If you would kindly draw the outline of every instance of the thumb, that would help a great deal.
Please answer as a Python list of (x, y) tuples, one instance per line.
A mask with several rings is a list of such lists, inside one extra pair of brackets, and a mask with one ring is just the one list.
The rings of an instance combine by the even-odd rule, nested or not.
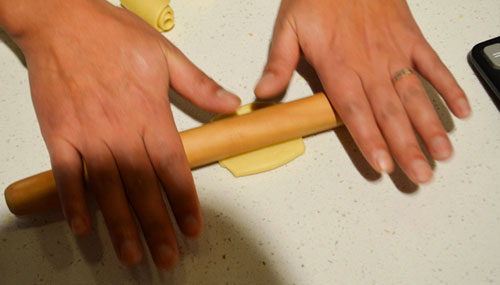
[(266, 99), (277, 95), (286, 89), (298, 63), (300, 55), (300, 51), (297, 37), (293, 29), (290, 25), (288, 21), (282, 21), (278, 20), (275, 27), (273, 38), (270, 49), (267, 63), (261, 78), (255, 88), (254, 92), (257, 97), (262, 99)]
[(165, 43), (162, 47), (168, 66), (170, 82), (171, 86), (174, 90), (196, 106), (209, 112), (222, 113), (229, 113), (235, 111), (241, 103), (241, 100), (235, 95), (227, 91), (210, 78), (193, 64), (182, 52), (169, 42), (165, 40)]

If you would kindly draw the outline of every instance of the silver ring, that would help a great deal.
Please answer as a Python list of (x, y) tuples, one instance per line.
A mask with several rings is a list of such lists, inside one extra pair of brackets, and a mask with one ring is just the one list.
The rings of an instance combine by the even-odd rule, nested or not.
[(400, 71), (396, 73), (395, 74), (392, 79), (394, 83), (400, 80), (406, 76), (411, 74), (415, 73), (412, 69), (408, 68), (405, 68)]

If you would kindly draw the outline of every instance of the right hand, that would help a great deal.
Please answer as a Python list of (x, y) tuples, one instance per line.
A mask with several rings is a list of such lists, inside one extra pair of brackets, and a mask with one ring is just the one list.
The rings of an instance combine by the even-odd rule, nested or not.
[(264, 73), (255, 90), (257, 97), (264, 99), (280, 94), (286, 88), (302, 53), (307, 61), (314, 67), (332, 105), (339, 114), (362, 153), (375, 171), (389, 173), (394, 170), (393, 156), (401, 168), (415, 184), (431, 182), (433, 173), (415, 135), (416, 130), (434, 160), (445, 160), (451, 157), (453, 151), (451, 143), (418, 77), (412, 73), (403, 80), (394, 80), (394, 76), (403, 70), (411, 69), (419, 72), (433, 85), (446, 101), (449, 108), (458, 118), (466, 118), (471, 110), (465, 95), (453, 76), (426, 40), (414, 20), (405, 0), (282, 0), (275, 26), (273, 39)]
[(84, 234), (90, 230), (90, 218), (84, 195), (83, 158), (88, 170), (88, 188), (95, 193), (117, 255), (126, 266), (140, 263), (143, 253), (138, 229), (134, 219), (135, 213), (156, 265), (161, 268), (170, 268), (178, 260), (178, 250), (173, 228), (159, 188), (162, 184), (180, 230), (188, 236), (198, 236), (202, 226), (201, 212), (191, 172), (171, 113), (168, 95), (169, 85), (197, 106), (212, 112), (233, 112), (241, 101), (223, 89), (199, 70), (173, 45), (139, 18), (127, 11), (113, 6), (104, 1), (75, 0), (69, 1), (50, 0), (46, 1), (23, 1), (33, 13), (24, 16), (29, 24), (13, 33), (13, 37), (25, 54), (29, 73), (32, 97), (42, 133), (48, 149), (64, 213), (75, 234)]

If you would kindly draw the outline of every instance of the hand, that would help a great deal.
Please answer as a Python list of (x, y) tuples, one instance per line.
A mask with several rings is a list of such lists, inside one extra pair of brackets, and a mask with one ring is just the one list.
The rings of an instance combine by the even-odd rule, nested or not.
[(397, 80), (392, 80), (397, 73), (406, 68), (415, 69), (433, 85), (442, 96), (453, 113), (460, 118), (468, 117), (470, 110), (466, 97), (451, 74), (424, 38), (415, 22), (405, 1), (401, 0), (283, 0), (276, 23), (268, 61), (262, 77), (255, 90), (255, 94), (261, 98), (274, 96), (286, 88), (297, 64), (301, 51), (317, 72), (328, 97), (371, 166), (379, 172), (392, 172), (394, 168), (390, 153), (414, 183), (424, 183), (431, 180), (432, 172), (413, 132), (414, 127), (435, 160), (446, 160), (452, 155), (452, 146), (416, 74), (407, 75)]
[(177, 222), (184, 235), (193, 236), (199, 235), (202, 225), (200, 207), (190, 169), (171, 113), (168, 95), (169, 85), (197, 106), (213, 112), (231, 112), (240, 104), (239, 99), (221, 88), (199, 70), (171, 43), (133, 14), (102, 1), (74, 1), (52, 0), (48, 1), (28, 1), (44, 7), (32, 7), (43, 24), (18, 30), (14, 37), (26, 56), (33, 100), (43, 136), (47, 145), (65, 216), (76, 234), (85, 234), (90, 228), (89, 213), (84, 198), (83, 158), (88, 170), (88, 186), (95, 194), (103, 215), (117, 255), (124, 264), (133, 265), (140, 262), (143, 251), (133, 213), (137, 218), (157, 267), (170, 268), (178, 258), (178, 250), (172, 225), (160, 191), (160, 182), (164, 189)]

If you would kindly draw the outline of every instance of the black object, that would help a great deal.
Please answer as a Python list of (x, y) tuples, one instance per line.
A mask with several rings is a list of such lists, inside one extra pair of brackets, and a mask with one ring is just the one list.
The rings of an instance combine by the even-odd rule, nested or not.
[(493, 94), (492, 98), (499, 107), (500, 100), (500, 36), (475, 45), (469, 54), (469, 60), (472, 66), (483, 81), (491, 90)]

